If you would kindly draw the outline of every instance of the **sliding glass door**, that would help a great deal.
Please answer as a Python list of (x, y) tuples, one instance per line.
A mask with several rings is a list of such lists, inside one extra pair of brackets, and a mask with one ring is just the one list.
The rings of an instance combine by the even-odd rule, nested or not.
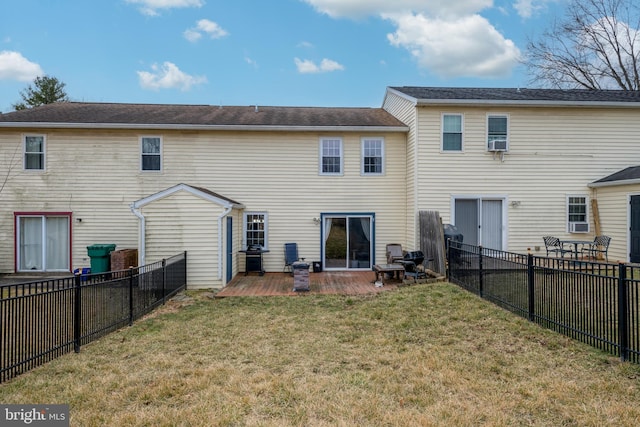
[(325, 270), (366, 269), (371, 269), (373, 248), (373, 214), (362, 215), (358, 214), (328, 214), (322, 216), (323, 254), (323, 265)]
[(70, 217), (55, 215), (17, 215), (17, 267), (18, 271), (70, 271)]

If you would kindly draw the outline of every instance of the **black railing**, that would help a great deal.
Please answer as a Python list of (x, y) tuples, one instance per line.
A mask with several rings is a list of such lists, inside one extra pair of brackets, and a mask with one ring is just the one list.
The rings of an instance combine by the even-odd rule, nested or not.
[(506, 252), (450, 241), (448, 257), (449, 265), (448, 273), (450, 281), (502, 307), (543, 326), (635, 363), (640, 363), (640, 266), (632, 264), (615, 264), (565, 258), (552, 258)]
[(95, 274), (81, 274), (63, 278), (0, 286), (0, 383), (73, 350), (78, 352), (82, 346), (124, 326), (129, 325), (186, 287), (186, 252), (153, 264), (126, 270)]

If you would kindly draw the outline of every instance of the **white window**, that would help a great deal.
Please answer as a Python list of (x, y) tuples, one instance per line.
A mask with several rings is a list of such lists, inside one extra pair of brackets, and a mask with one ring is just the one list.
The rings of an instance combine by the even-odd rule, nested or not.
[(362, 138), (361, 144), (362, 154), (361, 173), (364, 175), (382, 175), (384, 172), (384, 142), (383, 138)]
[(462, 151), (463, 147), (463, 118), (462, 114), (442, 114), (442, 151)]
[(491, 114), (487, 116), (487, 148), (489, 149), (492, 142), (497, 146), (504, 146), (505, 150), (508, 145), (508, 116), (503, 114)]
[(343, 171), (343, 157), (342, 140), (339, 138), (322, 138), (320, 141), (320, 175), (342, 175)]
[(567, 214), (568, 232), (573, 233), (585, 233), (589, 232), (589, 215), (588, 206), (589, 200), (587, 196), (581, 195), (571, 195), (567, 197)]
[(162, 141), (161, 137), (153, 136), (145, 136), (141, 138), (141, 171), (162, 171)]
[(23, 164), (25, 170), (45, 170), (45, 137), (42, 135), (26, 135), (24, 138), (24, 149)]
[(245, 212), (243, 216), (244, 227), (243, 234), (243, 246), (246, 250), (249, 247), (259, 247), (262, 249), (268, 249), (268, 237), (267, 233), (268, 227), (268, 217), (266, 212)]
[(17, 235), (17, 271), (70, 271), (70, 214), (21, 214), (16, 215)]

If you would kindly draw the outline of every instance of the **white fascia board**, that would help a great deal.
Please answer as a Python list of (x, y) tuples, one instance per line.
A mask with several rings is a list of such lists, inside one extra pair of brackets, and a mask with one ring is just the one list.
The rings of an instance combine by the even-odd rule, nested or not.
[(418, 105), (421, 100), (420, 100), (405, 93), (388, 87), (384, 99), (386, 102), (387, 95), (388, 93), (392, 93), (411, 102), (415, 105)]
[(150, 130), (194, 130), (227, 131), (253, 131), (308, 132), (376, 132), (407, 133), (410, 129), (405, 126), (294, 126), (250, 125), (194, 125), (172, 124), (142, 124), (102, 123), (67, 123), (45, 122), (0, 122), (0, 128), (34, 128), (41, 129), (45, 128), (60, 129), (127, 129)]
[(138, 209), (148, 204), (174, 194), (179, 191), (186, 191), (194, 195), (203, 199), (219, 205), (225, 208), (245, 209), (245, 206), (241, 204), (232, 203), (227, 200), (222, 199), (201, 191), (186, 184), (178, 184), (178, 185), (171, 187), (142, 199), (136, 201), (132, 204), (133, 208)]
[(587, 184), (588, 188), (596, 188), (607, 187), (627, 185), (640, 184), (640, 179), (631, 179), (627, 180), (609, 181), (605, 182), (597, 183), (596, 182)]
[(460, 99), (421, 99), (417, 100), (417, 107), (424, 106), (506, 106), (529, 107), (554, 107), (558, 108), (567, 107), (598, 108), (640, 108), (640, 103), (632, 102), (596, 102), (574, 101), (558, 101), (518, 100), (486, 100), (482, 99), (478, 100)]

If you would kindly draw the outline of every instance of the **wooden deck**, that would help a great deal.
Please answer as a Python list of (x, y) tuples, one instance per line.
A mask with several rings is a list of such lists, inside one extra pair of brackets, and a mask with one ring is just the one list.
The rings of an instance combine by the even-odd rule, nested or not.
[(217, 293), (215, 297), (248, 296), (285, 296), (319, 294), (357, 295), (374, 294), (394, 289), (403, 284), (398, 280), (386, 280), (383, 287), (375, 287), (375, 273), (371, 271), (339, 271), (335, 272), (309, 273), (309, 291), (293, 291), (294, 279), (290, 273), (266, 273), (263, 277), (254, 272), (246, 276), (242, 273), (238, 274), (227, 286)]

